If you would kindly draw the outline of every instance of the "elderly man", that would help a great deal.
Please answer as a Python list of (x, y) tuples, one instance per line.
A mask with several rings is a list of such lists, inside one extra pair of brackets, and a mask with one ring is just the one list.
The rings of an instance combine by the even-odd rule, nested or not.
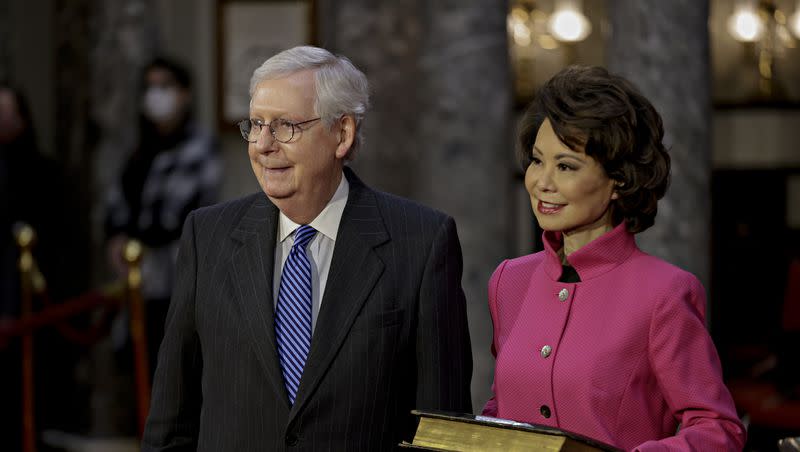
[(413, 435), (415, 424), (409, 411), (414, 408), (471, 412), (469, 385), (472, 365), (464, 296), (460, 284), (463, 260), (453, 218), (416, 203), (370, 189), (344, 164), (359, 149), (361, 124), (368, 104), (367, 78), (347, 59), (315, 47), (297, 47), (273, 56), (254, 72), (250, 86), (250, 118), (239, 123), (254, 172), (263, 192), (193, 212), (185, 222), (178, 261), (178, 275), (156, 370), (151, 409), (143, 439), (143, 450), (245, 451), (250, 450), (389, 450)]

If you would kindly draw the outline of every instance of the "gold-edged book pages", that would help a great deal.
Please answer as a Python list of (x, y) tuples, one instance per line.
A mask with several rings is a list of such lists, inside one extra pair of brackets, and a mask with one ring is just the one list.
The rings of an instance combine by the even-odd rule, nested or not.
[(412, 413), (419, 418), (419, 423), (412, 443), (403, 442), (399, 445), (404, 448), (433, 451), (464, 452), (479, 452), (494, 451), (511, 452), (522, 451), (581, 452), (619, 451), (619, 449), (579, 435), (553, 428), (488, 417), (432, 411), (413, 410)]

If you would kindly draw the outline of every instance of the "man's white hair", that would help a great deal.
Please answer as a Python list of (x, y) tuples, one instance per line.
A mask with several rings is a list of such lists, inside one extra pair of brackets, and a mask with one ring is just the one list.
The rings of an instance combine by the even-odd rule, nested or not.
[(346, 159), (352, 159), (363, 142), (361, 127), (369, 102), (369, 88), (366, 76), (346, 57), (334, 54), (324, 49), (311, 46), (299, 46), (281, 52), (271, 57), (255, 70), (250, 80), (249, 91), (251, 99), (258, 84), (263, 81), (282, 78), (304, 70), (314, 70), (315, 78), (316, 98), (314, 110), (328, 128), (343, 115), (352, 115), (355, 120), (355, 134), (353, 143)]

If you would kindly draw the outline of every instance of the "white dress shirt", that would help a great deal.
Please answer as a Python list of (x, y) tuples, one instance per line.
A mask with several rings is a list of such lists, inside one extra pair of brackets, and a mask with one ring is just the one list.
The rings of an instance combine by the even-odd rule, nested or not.
[[(331, 199), (325, 207), (309, 225), (318, 232), (307, 246), (307, 254), (311, 264), (312, 282), (312, 335), (315, 327), (328, 277), (338, 229), (349, 192), (349, 185), (343, 173), (340, 183)], [(294, 233), (299, 226), (280, 211), (277, 238), (277, 243), (275, 249), (273, 292), (274, 296), (274, 308), (277, 304), (281, 277), (284, 264), (294, 243)]]

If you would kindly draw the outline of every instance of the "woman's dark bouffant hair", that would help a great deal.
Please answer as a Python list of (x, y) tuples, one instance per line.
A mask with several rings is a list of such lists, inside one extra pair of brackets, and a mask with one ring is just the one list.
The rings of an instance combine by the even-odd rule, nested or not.
[(624, 221), (629, 232), (638, 233), (652, 226), (657, 212), (657, 203), (664, 195), (669, 184), (670, 158), (662, 142), (664, 134), (662, 119), (650, 102), (627, 80), (600, 67), (569, 66), (553, 76), (539, 91), (523, 117), (520, 130), (521, 161), (525, 170), (530, 164), (536, 135), (545, 118), (549, 119), (554, 131), (561, 141), (573, 150), (581, 149), (600, 163), (608, 176), (617, 183), (618, 200), (612, 201), (612, 221), (615, 226)]

